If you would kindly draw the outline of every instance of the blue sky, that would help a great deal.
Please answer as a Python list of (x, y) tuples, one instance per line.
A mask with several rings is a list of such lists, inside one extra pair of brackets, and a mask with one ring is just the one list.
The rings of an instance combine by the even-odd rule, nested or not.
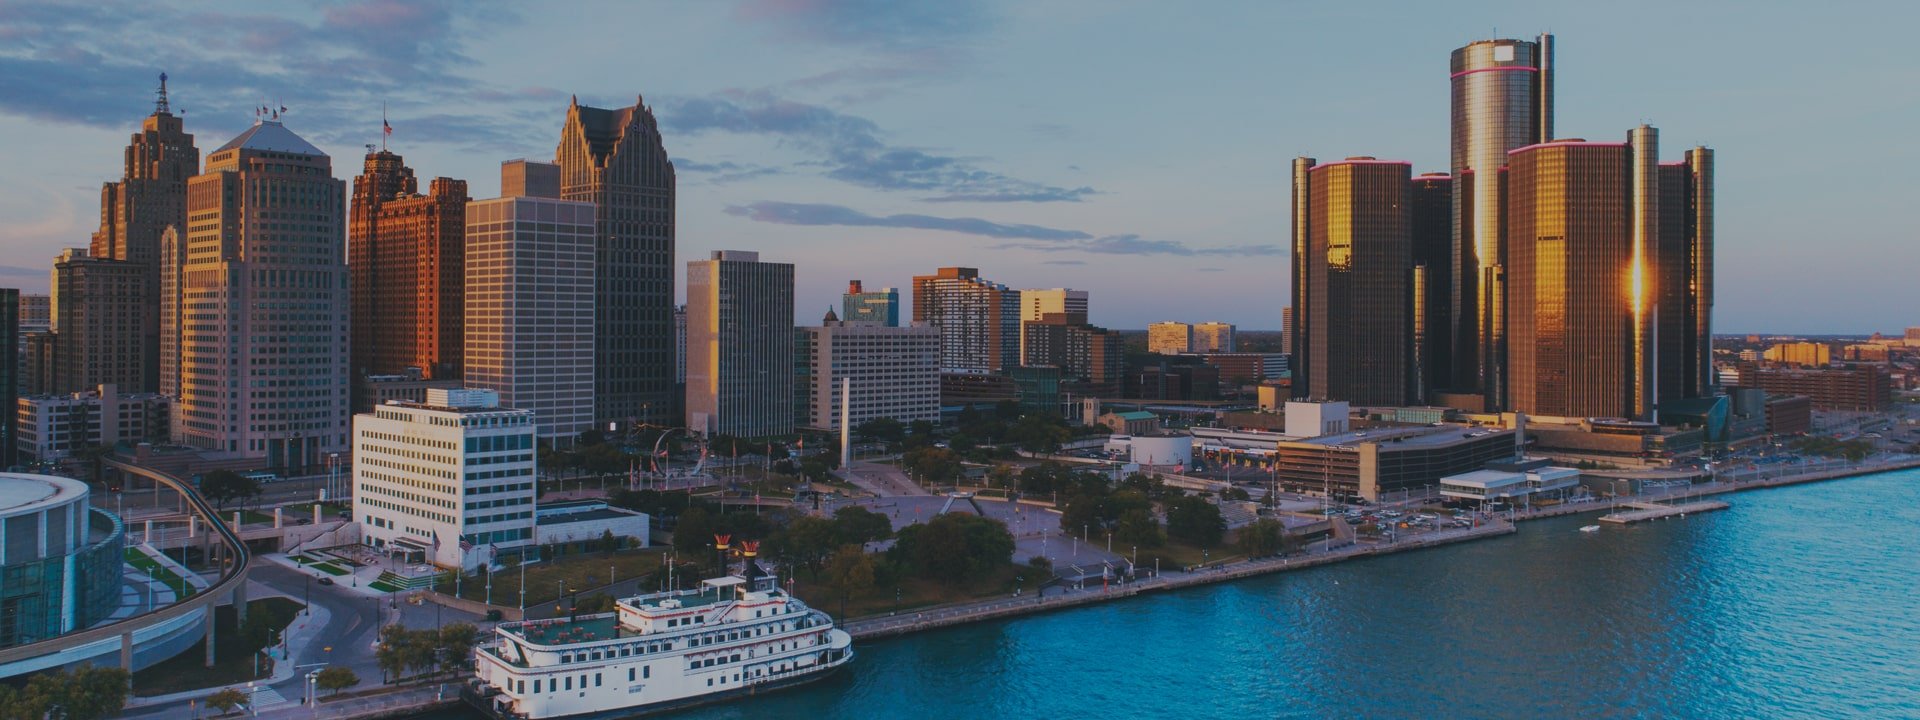
[(340, 178), (357, 174), (364, 143), (378, 142), (382, 102), (395, 129), (390, 143), (422, 177), (464, 177), (478, 199), (497, 195), (499, 160), (552, 157), (568, 97), (609, 108), (643, 95), (659, 116), (679, 172), (679, 260), (740, 248), (797, 265), (799, 317), (810, 321), (837, 301), (847, 279), (905, 288), (913, 274), (964, 264), (1010, 286), (1090, 289), (1094, 323), (1132, 329), (1160, 319), (1223, 320), (1251, 329), (1275, 328), (1287, 295), (1288, 161), (1301, 153), (1326, 159), (1361, 154), (1412, 160), (1417, 171), (1446, 169), (1449, 50), (1481, 37), (1556, 33), (1559, 135), (1616, 139), (1641, 121), (1660, 127), (1665, 160), (1698, 143), (1718, 151), (1718, 329), (1727, 332), (1870, 332), (1920, 324), (1912, 173), (1920, 161), (1920, 54), (1912, 51), (1913, 6), (1898, 3), (1674, 2), (1381, 3), (786, 0), (500, 4), (485, 2), (0, 2), (0, 283), (40, 292), (59, 248), (84, 245), (97, 223), (98, 183), (118, 176), (126, 137), (151, 109), (151, 86), (163, 70), (203, 153), (243, 130), (258, 104), (286, 104), (288, 126), (330, 152)]

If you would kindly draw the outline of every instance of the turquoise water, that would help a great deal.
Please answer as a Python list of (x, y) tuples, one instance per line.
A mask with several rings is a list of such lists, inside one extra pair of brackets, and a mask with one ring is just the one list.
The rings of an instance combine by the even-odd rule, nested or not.
[(1920, 718), (1920, 470), (1730, 496), (1731, 510), (1592, 533), (1577, 532), (1592, 516), (1526, 523), (1515, 536), (864, 644), (851, 672), (808, 687), (677, 715), (684, 718), (1236, 718), (1567, 718)]

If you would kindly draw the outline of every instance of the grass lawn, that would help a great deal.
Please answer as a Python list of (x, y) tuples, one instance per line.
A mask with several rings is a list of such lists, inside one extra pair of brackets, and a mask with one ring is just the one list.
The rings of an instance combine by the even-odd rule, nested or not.
[(173, 589), (178, 599), (185, 599), (195, 593), (195, 588), (187, 581), (176, 573), (136, 548), (126, 548), (125, 553), (126, 562)]
[[(969, 584), (957, 587), (918, 578), (908, 578), (901, 584), (898, 603), (899, 611), (906, 612), (919, 608), (983, 598), (1010, 596), (1014, 588), (1016, 576), (1025, 578), (1021, 584), (1025, 593), (1032, 594), (1035, 583), (1031, 571), (1027, 567), (1015, 565)], [(887, 614), (896, 608), (895, 589), (892, 585), (877, 585), (865, 594), (848, 598), (843, 609), (841, 595), (827, 584), (810, 582), (803, 572), (795, 586), (796, 595), (811, 606), (829, 612), (839, 621), (854, 618)]]
[(349, 574), (349, 571), (341, 568), (329, 562), (317, 562), (308, 564), (309, 567), (334, 576), (344, 576)]
[[(1148, 568), (1153, 567), (1157, 557), (1162, 571), (1179, 570), (1187, 566), (1201, 564), (1204, 556), (1206, 562), (1216, 564), (1227, 559), (1240, 559), (1241, 553), (1227, 542), (1204, 553), (1201, 548), (1170, 541), (1161, 547), (1151, 549), (1141, 548), (1138, 555), (1138, 566)], [(1116, 547), (1116, 551), (1126, 556), (1128, 552)]]
[[(134, 674), (132, 685), (136, 694), (148, 696), (180, 692), (264, 678), (271, 674), (271, 665), (262, 658), (259, 676), (254, 673), (254, 658), (262, 646), (241, 636), (233, 606), (216, 608), (215, 625), (216, 665), (211, 668), (205, 667), (205, 640), (197, 643), (185, 652)], [(276, 597), (248, 602), (248, 613), (264, 613), (277, 638), (303, 606), (297, 601)]]
[[(525, 566), (526, 604), (531, 605), (553, 601), (558, 595), (559, 584), (563, 582), (570, 591), (586, 591), (607, 585), (610, 566), (616, 580), (623, 581), (651, 573), (660, 568), (665, 547), (620, 551), (609, 557), (596, 552), (571, 554)], [(522, 570), (516, 566), (500, 570), (494, 579), (493, 598), (499, 605), (518, 605)], [(484, 575), (469, 577), (462, 582), (460, 597), (483, 602), (487, 595)], [(443, 580), (438, 590), (449, 593), (454, 589)]]
[(400, 587), (384, 581), (377, 581), (370, 583), (369, 587), (376, 590), (389, 593), (402, 591)]
[[(269, 513), (265, 513), (254, 510), (242, 510), (242, 524), (271, 524), (273, 520), (273, 516)], [(287, 516), (283, 512), (283, 518)]]

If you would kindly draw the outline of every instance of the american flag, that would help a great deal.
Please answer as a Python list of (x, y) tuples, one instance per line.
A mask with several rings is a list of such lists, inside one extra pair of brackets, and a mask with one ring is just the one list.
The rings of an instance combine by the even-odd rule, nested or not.
[(463, 553), (469, 552), (474, 548), (473, 544), (463, 537), (459, 542), (459, 545)]

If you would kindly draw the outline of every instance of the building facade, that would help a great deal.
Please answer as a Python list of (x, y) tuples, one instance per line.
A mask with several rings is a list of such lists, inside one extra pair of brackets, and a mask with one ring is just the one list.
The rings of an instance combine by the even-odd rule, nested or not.
[[(596, 321), (597, 231), (596, 212), (592, 204), (536, 195), (511, 195), (468, 203), (466, 221), (463, 386), (495, 391), (505, 406), (533, 412), (538, 437), (557, 445), (571, 444), (579, 434), (594, 427), (596, 372)], [(543, 172), (522, 167), (544, 164), (513, 160), (503, 165), (503, 173), (524, 176)], [(502, 183), (505, 190), (539, 192), (538, 184)]]
[(1190, 324), (1177, 322), (1159, 322), (1150, 324), (1148, 328), (1148, 352), (1157, 354), (1174, 355), (1190, 352), (1193, 346), (1193, 329)]
[(500, 407), (498, 395), (488, 390), (432, 389), (425, 403), (391, 403), (354, 417), (353, 516), (360, 525), (363, 542), (395, 555), (419, 557), (439, 567), (468, 570), (491, 563), (502, 551), (516, 552), (535, 541), (535, 420), (531, 411)]
[(185, 231), (187, 219), (187, 183), (200, 173), (201, 158), (192, 135), (184, 132), (184, 118), (170, 113), (165, 76), (161, 75), (154, 112), (146, 118), (125, 149), (122, 179), (102, 184), (99, 228), (91, 238), (90, 257), (130, 262), (145, 269), (146, 298), (137, 336), (141, 347), (142, 376), (138, 382), (122, 385), (129, 390), (153, 391), (159, 389), (160, 275), (163, 233), (171, 226)]
[(1503, 39), (1478, 41), (1454, 50), (1450, 58), (1451, 109), (1452, 245), (1450, 320), (1452, 389), (1486, 393), (1488, 408), (1503, 408), (1504, 315), (1501, 259), (1503, 254), (1500, 168), (1508, 163), (1508, 151), (1552, 139), (1554, 122), (1553, 35), (1542, 34), (1534, 41)]
[(1412, 307), (1410, 312), (1412, 361), (1416, 370), (1411, 395), (1423, 402), (1430, 402), (1437, 391), (1451, 387), (1453, 374), (1450, 338), (1452, 277), (1452, 177), (1445, 173), (1424, 173), (1413, 178), (1410, 189), (1412, 260)]
[(927, 324), (939, 330), (941, 337), (941, 370), (950, 373), (997, 373), (1019, 365), (1020, 293), (980, 278), (976, 268), (950, 267), (939, 269), (935, 275), (914, 277), (913, 322)]
[(1190, 352), (1209, 353), (1231, 353), (1236, 351), (1236, 326), (1228, 323), (1216, 322), (1197, 323), (1193, 328), (1193, 342)]
[(1736, 387), (1761, 389), (1768, 395), (1799, 395), (1808, 397), (1814, 409), (1862, 412), (1878, 412), (1890, 407), (1893, 400), (1893, 382), (1885, 366), (1869, 364), (1815, 369), (1767, 368), (1744, 363), (1737, 367)]
[(111, 446), (121, 443), (165, 442), (169, 433), (170, 398), (152, 393), (122, 394), (116, 385), (106, 384), (89, 391), (58, 395), (46, 395), (17, 398), (13, 414), (17, 440), (15, 446), (20, 462), (55, 462), (72, 457), (75, 452), (102, 445)]
[(0, 522), (0, 574), (0, 649), (50, 639), (106, 621), (120, 608), (126, 534), (121, 519), (109, 512), (89, 508), (89, 486), (77, 480), (45, 475), (0, 473)]
[(180, 444), (264, 460), (268, 466), (296, 473), (319, 467), (327, 454), (348, 448), (350, 387), (344, 183), (332, 177), (329, 156), (275, 121), (263, 120), (207, 156), (205, 171), (188, 182), (187, 232), (170, 231), (163, 236), (162, 389), (175, 397), (171, 436)]
[(848, 322), (870, 322), (892, 327), (900, 325), (900, 297), (897, 289), (890, 287), (875, 291), (866, 291), (861, 280), (850, 280), (848, 290), (843, 296), (840, 317)]
[(798, 425), (811, 429), (837, 431), (840, 426), (843, 379), (851, 384), (850, 423), (855, 427), (874, 419), (889, 418), (908, 426), (919, 419), (938, 424), (941, 410), (940, 331), (921, 322), (898, 328), (870, 322), (850, 322), (828, 318), (819, 326), (798, 328), (797, 346), (805, 350), (796, 367), (801, 371), (796, 379), (802, 398)]
[(595, 351), (595, 385), (593, 391), (596, 419), (650, 422), (666, 417), (673, 404), (672, 314), (675, 294), (674, 266), (676, 207), (676, 176), (651, 109), (638, 100), (634, 106), (610, 110), (579, 105), (571, 102), (556, 154), (561, 199), (591, 203), (597, 213)]
[(426, 379), (459, 379), (464, 343), (464, 260), (467, 194), (467, 182), (443, 177), (431, 180), (427, 194), (421, 195), (414, 173), (399, 156), (384, 149), (366, 154), (363, 173), (354, 179), (348, 249), (351, 289), (352, 368), (354, 376), (399, 374), (416, 367)]
[(1306, 376), (1294, 375), (1295, 391), (1309, 398), (1346, 401), (1363, 405), (1401, 405), (1410, 402), (1416, 373), (1412, 354), (1412, 261), (1410, 189), (1411, 169), (1408, 163), (1360, 157), (1312, 166), (1303, 178), (1308, 186), (1294, 195), (1307, 204), (1296, 212), (1308, 218), (1303, 254), (1295, 263), (1306, 268), (1306, 301), (1310, 315), (1296, 342), (1305, 358)]
[(1833, 362), (1831, 346), (1823, 343), (1798, 342), (1776, 344), (1767, 348), (1762, 357), (1768, 362), (1803, 367), (1825, 367)]
[(1023, 332), (1026, 336), (1023, 363), (1029, 366), (1052, 366), (1061, 369), (1064, 392), (1081, 396), (1114, 397), (1119, 396), (1125, 371), (1124, 336), (1117, 331), (1095, 326), (1077, 320), (1085, 315), (1064, 313), (1045, 313), (1039, 318), (1023, 322)]
[(150, 315), (154, 315), (153, 269), (142, 263), (90, 257), (86, 249), (67, 249), (56, 259), (52, 275), (52, 307), (51, 324), (53, 357), (36, 386), (44, 393), (71, 393), (110, 383), (134, 391), (149, 389), (148, 380), (157, 380), (148, 352), (157, 339), (144, 330)]
[(686, 428), (704, 435), (722, 434), (751, 438), (789, 436), (794, 430), (793, 396), (794, 339), (793, 326), (794, 265), (759, 261), (758, 252), (714, 251), (709, 260), (688, 263), (688, 356), (686, 394)]
[(1033, 364), (1025, 359), (1028, 354), (1028, 331), (1026, 323), (1040, 320), (1050, 314), (1063, 314), (1069, 323), (1085, 324), (1089, 322), (1089, 295), (1087, 291), (1058, 288), (1054, 289), (1033, 289), (1020, 291), (1021, 320), (1020, 337), (1020, 355), (1022, 363)]
[[(0, 401), (7, 404), (0, 408), (0, 470), (10, 469), (18, 462), (17, 447), (17, 426), (13, 410), (21, 391), (22, 352), (6, 351), (0, 358)], [(0, 350), (20, 347), (20, 319), (24, 312), (21, 306), (22, 294), (15, 288), (0, 288)]]

